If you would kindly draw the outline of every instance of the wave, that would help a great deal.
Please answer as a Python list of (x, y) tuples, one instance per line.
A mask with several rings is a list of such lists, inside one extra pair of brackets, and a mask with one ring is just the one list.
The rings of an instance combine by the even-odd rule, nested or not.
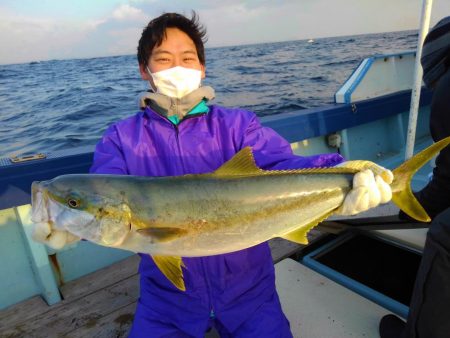
[[(25, 64), (0, 65), (0, 112), (1, 130), (0, 137), (1, 151), (0, 156), (17, 150), (36, 151), (49, 150), (96, 143), (102, 132), (112, 121), (116, 121), (137, 111), (136, 101), (139, 94), (148, 89), (148, 83), (140, 78), (134, 55), (83, 59), (38, 61)], [(400, 45), (402, 50), (415, 48), (417, 31), (374, 34), (358, 36), (315, 39), (315, 43), (309, 45), (305, 40), (214, 48), (205, 48), (207, 79), (203, 82), (216, 90), (216, 102), (250, 109), (260, 116), (276, 114), (309, 108), (331, 103), (338, 84), (346, 80), (365, 55), (370, 55), (397, 50)], [(20, 143), (16, 142), (20, 133)]]
[(330, 62), (322, 64), (322, 66), (331, 67), (329, 66), (334, 66), (351, 65), (356, 64), (362, 60), (359, 59), (351, 59), (347, 60), (342, 60)]

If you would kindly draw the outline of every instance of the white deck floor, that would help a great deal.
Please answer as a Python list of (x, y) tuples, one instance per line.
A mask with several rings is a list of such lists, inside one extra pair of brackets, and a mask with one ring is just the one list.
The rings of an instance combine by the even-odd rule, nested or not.
[(382, 316), (389, 313), (389, 311), (349, 290), (299, 263), (291, 259), (285, 259), (275, 265), (277, 289), (279, 294), (283, 309), (290, 322), (292, 332), (295, 338), (345, 338), (350, 337), (379, 338), (378, 323)]

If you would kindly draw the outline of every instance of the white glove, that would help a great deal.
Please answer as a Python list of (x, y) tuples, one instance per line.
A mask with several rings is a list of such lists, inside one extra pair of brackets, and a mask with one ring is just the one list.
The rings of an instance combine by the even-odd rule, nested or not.
[(32, 234), (32, 238), (36, 241), (45, 244), (50, 247), (56, 250), (60, 249), (69, 244), (76, 242), (80, 240), (80, 238), (65, 230), (61, 230), (52, 228), (48, 223), (35, 223), (33, 229)]
[(389, 185), (393, 179), (393, 175), (391, 171), (368, 161), (353, 161), (351, 162), (345, 162), (339, 166), (346, 167), (354, 167), (354, 163), (361, 165), (361, 168), (371, 168), (369, 169), (364, 169), (354, 175), (352, 189), (346, 196), (342, 205), (334, 212), (339, 215), (354, 215), (356, 214), (377, 206), (381, 203), (386, 203), (390, 201), (392, 197), (392, 191)]

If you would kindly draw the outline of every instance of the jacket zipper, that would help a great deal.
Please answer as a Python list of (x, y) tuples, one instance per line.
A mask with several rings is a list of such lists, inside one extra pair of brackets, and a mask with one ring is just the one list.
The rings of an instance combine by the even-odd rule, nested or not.
[(175, 128), (176, 141), (178, 150), (180, 155), (179, 157), (182, 169), (182, 172), (185, 172), (185, 165), (183, 160), (183, 156), (181, 156), (182, 152), (182, 149), (179, 134), (179, 130), (178, 125), (174, 125), (173, 123), (173, 127)]
[(203, 272), (204, 277), (206, 282), (208, 296), (209, 298), (209, 304), (210, 310), (209, 317), (211, 320), (215, 320), (215, 313), (213, 304), (212, 300), (213, 298), (212, 294), (212, 290), (209, 279), (206, 273), (206, 269), (204, 263), (205, 265), (203, 258), (199, 258), (201, 259), (201, 264)]
[[(176, 135), (176, 140), (179, 153), (182, 154), (182, 147), (179, 134), (179, 128), (180, 124), (184, 122), (185, 120), (198, 117), (202, 115), (204, 115), (207, 113), (199, 113), (197, 114), (187, 115), (176, 125), (174, 124), (169, 120), (165, 117), (162, 118), (164, 118), (170, 123), (174, 126)], [(180, 156), (180, 160), (183, 171), (184, 173), (186, 168), (184, 161), (183, 163), (183, 161), (182, 156)]]

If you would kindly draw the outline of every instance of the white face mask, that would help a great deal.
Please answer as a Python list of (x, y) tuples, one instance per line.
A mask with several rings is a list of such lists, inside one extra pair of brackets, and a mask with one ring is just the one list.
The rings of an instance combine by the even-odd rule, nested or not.
[(152, 78), (153, 82), (156, 87), (156, 92), (174, 98), (181, 98), (200, 87), (201, 82), (202, 72), (199, 70), (177, 66), (172, 68), (157, 72), (151, 73), (147, 66), (147, 70)]

